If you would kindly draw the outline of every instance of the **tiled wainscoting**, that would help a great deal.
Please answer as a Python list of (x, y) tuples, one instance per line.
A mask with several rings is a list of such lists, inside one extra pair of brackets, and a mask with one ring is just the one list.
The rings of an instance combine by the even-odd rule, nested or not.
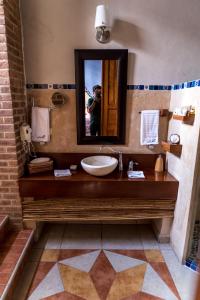
[(16, 291), (16, 298), (21, 300), (25, 299), (34, 300), (44, 299), (93, 300), (145, 300), (174, 300), (172, 299), (190, 300), (194, 299), (195, 289), (198, 278), (198, 274), (188, 269), (180, 264), (169, 244), (159, 244), (156, 240), (151, 229), (150, 225), (141, 225), (137, 224), (131, 225), (89, 225), (69, 224), (49, 225), (44, 228), (44, 232), (39, 242), (35, 245), (25, 271), (22, 277), (21, 284)]

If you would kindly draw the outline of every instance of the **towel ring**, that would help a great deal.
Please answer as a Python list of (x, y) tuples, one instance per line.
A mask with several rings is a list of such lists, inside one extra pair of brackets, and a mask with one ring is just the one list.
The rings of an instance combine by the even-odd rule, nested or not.
[(54, 92), (51, 98), (53, 105), (54, 106), (61, 106), (65, 104), (66, 100), (66, 99), (65, 95), (59, 92), (55, 92), (55, 94)]

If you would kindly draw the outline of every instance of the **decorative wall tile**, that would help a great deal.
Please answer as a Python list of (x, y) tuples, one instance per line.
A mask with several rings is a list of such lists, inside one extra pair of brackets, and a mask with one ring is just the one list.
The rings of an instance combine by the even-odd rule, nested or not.
[[(195, 86), (200, 86), (200, 80), (195, 80), (193, 81), (192, 81), (181, 83), (170, 85), (133, 85), (131, 84), (127, 85), (127, 90), (155, 90), (159, 91), (174, 90), (178, 90), (188, 88), (197, 87)], [(42, 84), (34, 83), (27, 83), (26, 86), (27, 89), (76, 89), (76, 84), (62, 83), (61, 84), (55, 83), (48, 84), (46, 83)]]

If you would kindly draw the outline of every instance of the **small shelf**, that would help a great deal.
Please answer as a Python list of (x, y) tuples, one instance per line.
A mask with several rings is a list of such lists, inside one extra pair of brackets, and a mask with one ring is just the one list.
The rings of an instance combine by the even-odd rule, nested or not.
[(173, 119), (181, 121), (186, 124), (191, 125), (193, 125), (195, 117), (195, 114), (189, 114), (185, 116), (179, 115), (177, 115), (173, 114)]
[(179, 157), (181, 156), (182, 149), (182, 145), (180, 144), (173, 144), (169, 142), (166, 142), (162, 141), (161, 145), (163, 150), (166, 152), (169, 152)]

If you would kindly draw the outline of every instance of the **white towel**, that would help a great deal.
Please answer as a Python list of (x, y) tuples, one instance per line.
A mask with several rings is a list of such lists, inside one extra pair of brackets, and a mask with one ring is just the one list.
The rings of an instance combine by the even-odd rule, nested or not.
[(49, 108), (33, 107), (32, 108), (32, 140), (35, 142), (49, 142), (50, 140), (50, 123), (49, 112)]
[(140, 137), (140, 141), (141, 145), (147, 145), (158, 144), (158, 137), (159, 119), (159, 110), (145, 110), (141, 112), (141, 120)]

